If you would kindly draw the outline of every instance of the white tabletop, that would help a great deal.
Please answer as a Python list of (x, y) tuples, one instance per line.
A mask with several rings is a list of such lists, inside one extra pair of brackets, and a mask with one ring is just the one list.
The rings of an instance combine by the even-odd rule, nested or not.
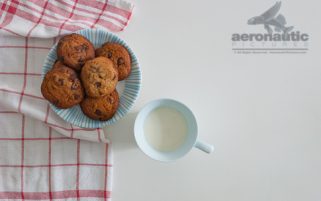
[[(127, 41), (139, 59), (143, 74), (143, 82), (140, 95), (131, 113), (118, 123), (106, 129), (112, 136), (114, 155), (113, 201), (224, 201), (314, 201), (321, 200), (321, 67), (320, 51), (321, 53), (320, 6), (318, 1), (284, 1), (280, 12), (286, 16), (289, 25), (293, 25), (294, 29), (310, 34), (308, 54), (233, 54), (231, 38), (232, 33), (265, 33), (263, 26), (250, 26), (246, 24), (249, 18), (262, 13), (273, 5), (275, 1), (234, 0), (218, 1), (150, 0), (146, 1), (136, 0), (133, 17), (127, 29), (118, 35)], [(209, 155), (195, 149), (182, 159), (171, 163), (163, 163), (152, 160), (143, 154), (136, 145), (133, 132), (133, 125), (136, 114), (147, 102), (159, 98), (170, 98), (179, 100), (189, 106), (197, 117), (200, 138), (215, 145), (215, 152)]]

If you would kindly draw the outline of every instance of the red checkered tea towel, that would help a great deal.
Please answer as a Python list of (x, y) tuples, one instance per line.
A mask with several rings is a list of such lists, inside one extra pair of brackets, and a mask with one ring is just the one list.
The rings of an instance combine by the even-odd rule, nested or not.
[[(40, 90), (42, 65), (51, 46), (57, 41), (55, 37), (86, 28), (94, 28), (107, 29), (113, 31), (122, 31), (130, 19), (133, 5), (122, 0), (59, 0), (53, 1), (31, 0), (0, 0), (0, 154), (0, 200), (106, 200), (110, 198), (112, 165), (110, 145), (108, 138), (101, 129), (89, 130), (76, 127), (65, 122), (56, 115), (50, 108), (48, 103), (42, 96)], [(98, 141), (102, 143), (89, 142)]]

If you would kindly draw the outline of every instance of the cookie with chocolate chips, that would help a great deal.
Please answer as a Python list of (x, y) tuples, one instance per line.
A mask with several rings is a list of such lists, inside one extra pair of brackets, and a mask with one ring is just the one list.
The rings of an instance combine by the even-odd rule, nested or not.
[(118, 77), (119, 81), (122, 80), (126, 79), (130, 74), (131, 70), (131, 59), (129, 54), (126, 48), (123, 46), (117, 43), (112, 43), (108, 42), (102, 45), (103, 46), (96, 50), (96, 56), (103, 56), (108, 58), (112, 60), (114, 64), (114, 65), (118, 71)]
[(57, 56), (60, 61), (69, 67), (74, 69), (75, 70), (79, 71), (86, 61), (94, 58), (95, 56), (95, 52), (94, 47), (90, 41), (83, 36), (78, 34), (72, 33), (74, 34), (67, 35), (61, 38), (58, 43), (57, 48)]
[(44, 98), (57, 107), (64, 109), (69, 108), (79, 103), (83, 100), (84, 96), (84, 91), (80, 81), (77, 77), (76, 72), (70, 68), (64, 66), (60, 66), (54, 68), (48, 72), (45, 76), (43, 81), (41, 85), (41, 91)]
[(119, 97), (118, 93), (115, 89), (112, 93), (99, 98), (92, 98), (88, 97), (83, 100), (80, 105), (83, 112), (86, 115), (91, 119), (104, 121), (108, 120), (112, 118), (116, 112), (119, 104)]
[(113, 62), (109, 59), (104, 57), (98, 57), (93, 59), (86, 62), (81, 71), (81, 75), (80, 75), (82, 83), (83, 83), (87, 96), (94, 98), (98, 98), (109, 94), (114, 91), (118, 82), (118, 73), (114, 66)]

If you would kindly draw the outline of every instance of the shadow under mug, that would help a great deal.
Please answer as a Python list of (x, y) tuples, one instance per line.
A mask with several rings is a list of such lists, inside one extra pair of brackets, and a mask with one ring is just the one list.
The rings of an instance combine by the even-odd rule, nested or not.
[[(188, 153), (193, 147), (195, 147), (207, 153), (213, 152), (214, 146), (207, 143), (203, 142), (198, 139), (198, 130), (196, 118), (192, 112), (188, 107), (181, 103), (175, 100), (169, 99), (159, 99), (150, 102), (146, 105), (143, 108), (138, 114), (136, 118), (135, 123), (134, 129), (135, 137), (136, 142), (139, 147), (145, 154), (153, 159), (160, 161), (166, 162), (173, 161), (182, 157)], [(172, 151), (160, 151), (152, 147), (147, 141), (145, 137), (144, 131), (144, 127), (145, 121), (149, 114), (156, 109), (160, 108), (164, 107), (176, 110), (184, 117), (187, 123), (187, 136), (184, 142), (176, 149)]]

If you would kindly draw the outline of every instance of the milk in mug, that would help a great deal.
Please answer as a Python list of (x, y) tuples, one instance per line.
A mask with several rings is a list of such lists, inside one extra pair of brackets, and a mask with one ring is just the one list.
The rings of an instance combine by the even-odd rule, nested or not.
[(181, 146), (185, 141), (187, 136), (188, 128), (187, 122), (184, 116), (178, 111), (169, 107), (159, 107), (152, 111), (147, 117), (144, 123), (144, 134), (147, 142), (156, 150), (165, 152), (174, 150)]

